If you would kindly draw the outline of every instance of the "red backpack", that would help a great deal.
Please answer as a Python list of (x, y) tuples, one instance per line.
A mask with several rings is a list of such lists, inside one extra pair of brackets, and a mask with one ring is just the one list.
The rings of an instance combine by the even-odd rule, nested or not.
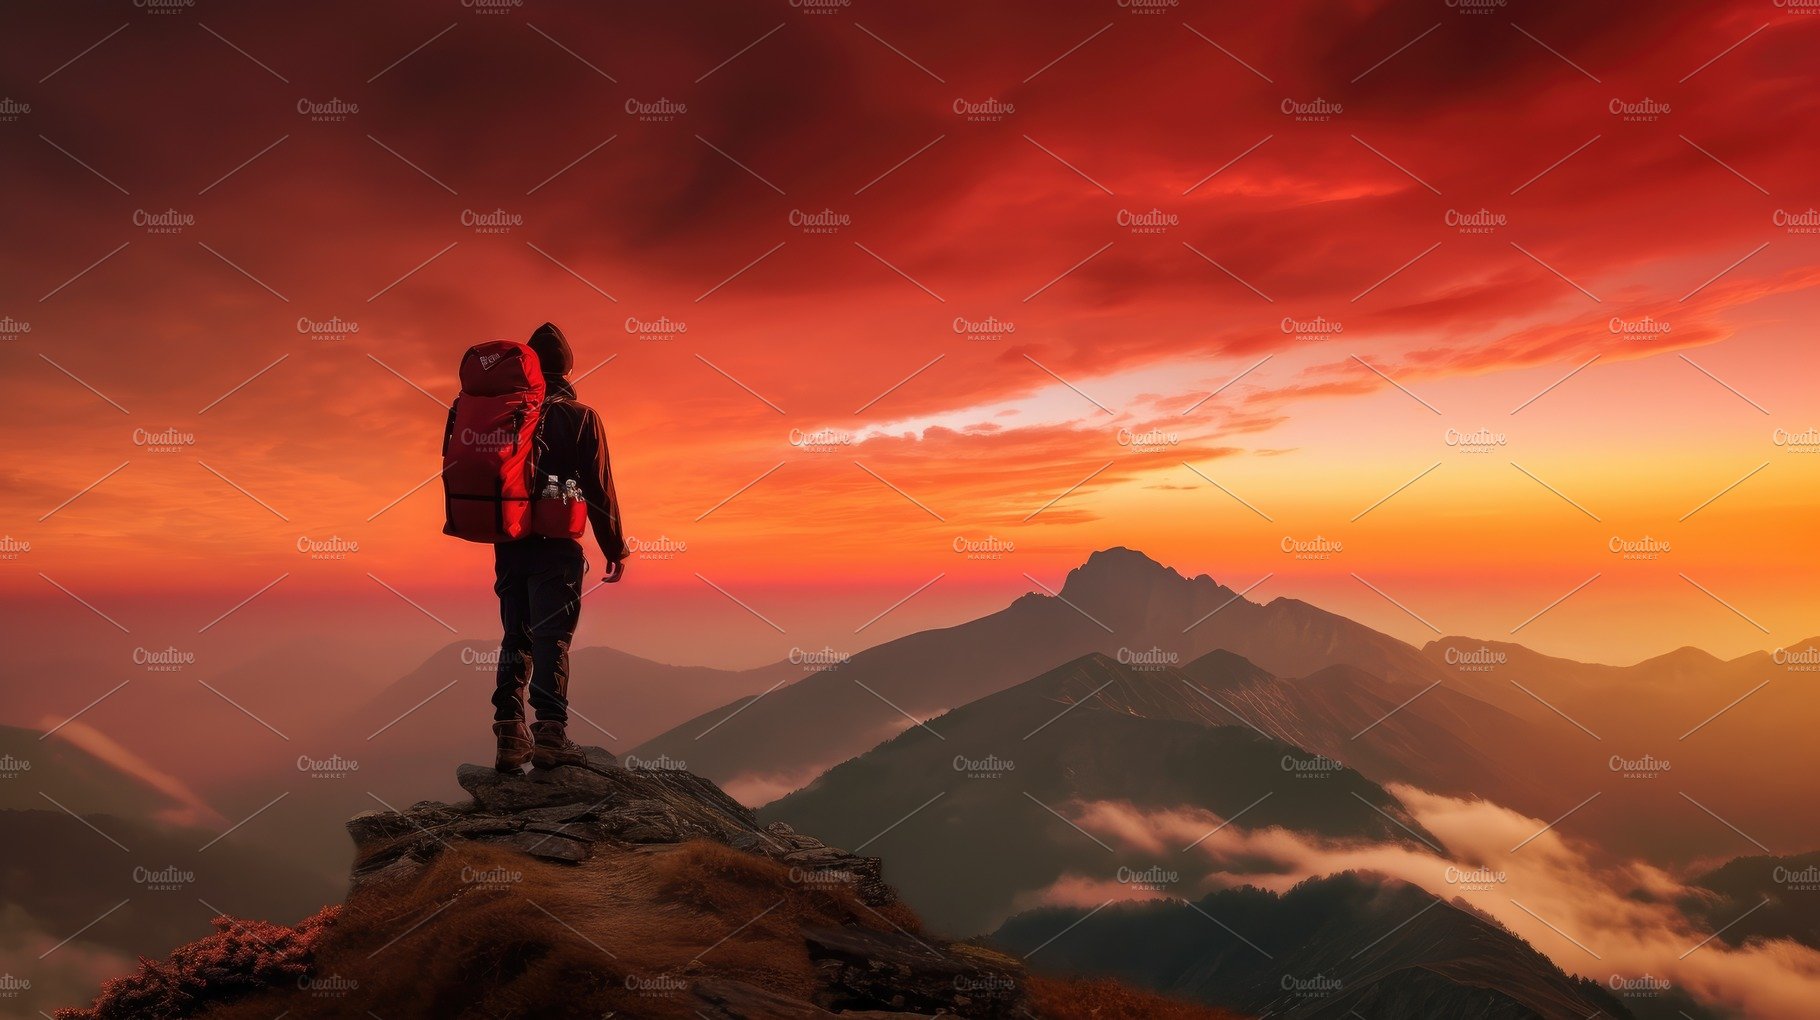
[(479, 543), (502, 543), (533, 535), (579, 539), (585, 526), (587, 506), (568, 482), (555, 498), (544, 498), (536, 485), (546, 391), (538, 355), (526, 344), (494, 339), (469, 348), (460, 366), (461, 392), (451, 408), (444, 436), (442, 477), (445, 491), (445, 534)]
[(535, 439), (546, 394), (538, 356), (526, 344), (494, 339), (469, 348), (460, 365), (461, 391), (450, 410), (444, 439), (442, 477), (445, 492), (446, 534), (474, 542), (493, 543), (515, 540), (528, 534)]

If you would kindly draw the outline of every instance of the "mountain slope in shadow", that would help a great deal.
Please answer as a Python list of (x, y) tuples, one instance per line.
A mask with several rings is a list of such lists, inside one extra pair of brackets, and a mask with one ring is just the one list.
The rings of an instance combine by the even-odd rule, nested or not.
[(1260, 1015), (1291, 1018), (1343, 1018), (1473, 1017), (1479, 1020), (1532, 1020), (1536, 1018), (1629, 1017), (1629, 1011), (1595, 982), (1569, 976), (1515, 935), (1464, 906), (1446, 903), (1411, 885), (1377, 876), (1350, 872), (1302, 882), (1281, 896), (1251, 887), (1217, 892), (1196, 902), (1174, 901), (1116, 905), (1099, 910), (1048, 909), (1015, 916), (993, 935), (993, 942), (1029, 956), (1050, 973), (1104, 975), (1171, 994)]
[(1274, 677), (1233, 652), (1218, 649), (1180, 668), (1181, 676), (1205, 695), (1198, 707), (1208, 724), (1240, 723), (1299, 747), (1342, 761), (1381, 782), (1404, 782), (1432, 792), (1458, 796), (1478, 795), (1524, 811), (1553, 803), (1526, 760), (1534, 749), (1532, 724), (1495, 707), (1444, 686), (1412, 692), (1350, 665), (1332, 665), (1293, 680)]
[[(1118, 884), (1130, 876), (1176, 875), (1167, 885), (1190, 890), (1208, 877), (1209, 862), (1176, 846), (1160, 852), (1114, 846), (1068, 818), (1095, 804), (1112, 803), (1145, 812), (1200, 810), (1254, 830), (1274, 826), (1337, 840), (1403, 844), (1440, 853), (1439, 841), (1420, 826), (1394, 797), (1353, 770), (1240, 725), (1211, 725), (1219, 710), (1175, 672), (1137, 670), (1095, 653), (936, 718), (825, 774), (807, 788), (760, 809), (759, 818), (827, 834), (838, 842), (860, 845), (886, 860), (907, 900), (938, 929), (962, 935), (985, 931), (1063, 878)], [(1140, 896), (1155, 880), (1129, 885)]]
[(1820, 950), (1820, 851), (1784, 856), (1756, 855), (1736, 858), (1692, 881), (1691, 885), (1712, 893), (1711, 897), (1692, 900), (1679, 904), (1689, 916), (1702, 919), (1725, 943), (1736, 946), (1752, 940), (1788, 939)]

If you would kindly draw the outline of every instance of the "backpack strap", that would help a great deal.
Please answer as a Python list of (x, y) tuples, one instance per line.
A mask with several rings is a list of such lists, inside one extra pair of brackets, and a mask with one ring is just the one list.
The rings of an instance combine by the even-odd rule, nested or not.
[(532, 491), (536, 491), (535, 485), (539, 475), (543, 473), (541, 465), (548, 448), (544, 433), (549, 417), (548, 410), (554, 404), (565, 402), (567, 398), (559, 394), (547, 395), (533, 435), (532, 456), (526, 460), (531, 473), (530, 479), (533, 484)]

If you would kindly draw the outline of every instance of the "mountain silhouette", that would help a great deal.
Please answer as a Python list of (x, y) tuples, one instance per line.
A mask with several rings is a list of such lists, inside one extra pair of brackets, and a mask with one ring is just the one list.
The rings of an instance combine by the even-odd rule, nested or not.
[(1348, 664), (1398, 684), (1423, 684), (1444, 677), (1416, 647), (1298, 599), (1281, 597), (1260, 605), (1203, 574), (1190, 579), (1133, 549), (1117, 547), (1092, 553), (1083, 565), (1071, 570), (1057, 596), (1110, 627), (1117, 636), (1182, 652), (1195, 648), (1195, 657), (1215, 649), (1230, 650), (1276, 676), (1299, 677), (1333, 664)]
[(1003, 610), (958, 626), (912, 634), (856, 653), (845, 663), (764, 695), (733, 702), (708, 711), (632, 749), (636, 757), (677, 759), (726, 786), (749, 801), (763, 801), (802, 786), (832, 765), (866, 751), (909, 725), (1029, 679), (1087, 653), (1168, 656), (1185, 663), (1220, 648), (1235, 652), (1277, 677), (1299, 677), (1336, 664), (1351, 665), (1411, 694), (1434, 682), (1459, 683), (1413, 646), (1303, 602), (1283, 598), (1261, 606), (1204, 576), (1190, 579), (1132, 549), (1120, 547), (1092, 553), (1055, 594), (1025, 594)]

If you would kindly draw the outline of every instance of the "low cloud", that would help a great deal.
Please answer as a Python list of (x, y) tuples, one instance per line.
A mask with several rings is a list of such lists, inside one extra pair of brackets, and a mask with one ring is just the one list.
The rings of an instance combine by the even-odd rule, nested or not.
[(90, 1002), (104, 982), (134, 970), (136, 962), (132, 954), (113, 951), (79, 939), (73, 940), (41, 930), (36, 919), (17, 904), (0, 904), (0, 960), (6, 961), (0, 971), (17, 981), (30, 982), (15, 999), (0, 999), (10, 1007), (48, 1014), (56, 1008)]
[[(1414, 884), (1447, 901), (1463, 903), (1493, 917), (1566, 970), (1610, 986), (1615, 979), (1657, 978), (1722, 1011), (1764, 1020), (1802, 1014), (1820, 999), (1820, 952), (1790, 941), (1757, 942), (1737, 948), (1712, 939), (1673, 905), (1682, 898), (1702, 895), (1672, 874), (1639, 860), (1610, 862), (1592, 847), (1547, 828), (1547, 823), (1486, 801), (1449, 798), (1402, 785), (1390, 789), (1453, 854), (1450, 858), (1403, 845), (1348, 842), (1300, 835), (1280, 828), (1248, 830), (1202, 810), (1142, 811), (1119, 801), (1075, 805), (1072, 820), (1101, 838), (1139, 852), (1197, 857), (1205, 872), (1192, 896), (1229, 886), (1250, 885), (1281, 892), (1305, 879), (1351, 870), (1379, 873)], [(1131, 889), (1080, 876), (1066, 876), (1021, 905), (1094, 906), (1114, 898), (1135, 898)]]

